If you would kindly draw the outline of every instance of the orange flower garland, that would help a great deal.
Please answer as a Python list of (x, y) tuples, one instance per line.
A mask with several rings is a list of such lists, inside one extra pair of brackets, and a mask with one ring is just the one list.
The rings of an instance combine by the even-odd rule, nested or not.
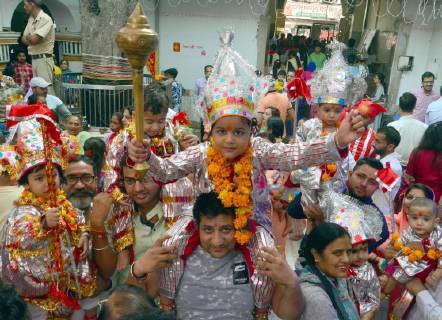
[(234, 226), (236, 230), (235, 235), (235, 240), (242, 245), (248, 243), (253, 234), (247, 229), (248, 225), (248, 221), (252, 214), (253, 204), (251, 197), (252, 187), (252, 182), (251, 178), (252, 172), (252, 147), (248, 148), (244, 155), (233, 165), (234, 179), (231, 179), (231, 170), (229, 170), (230, 165), (222, 154), (213, 148), (213, 146), (209, 146), (208, 153), (208, 171), (209, 177), (214, 185), (219, 198), (225, 207), (235, 207), (236, 217), (234, 221)]
[(432, 260), (436, 260), (442, 257), (442, 254), (439, 249), (435, 248), (429, 248), (427, 252), (420, 249), (413, 249), (407, 246), (403, 246), (402, 242), (400, 240), (400, 234), (394, 233), (392, 236), (392, 244), (393, 248), (397, 251), (401, 251), (404, 256), (408, 256), (408, 260), (410, 263), (417, 262), (423, 259), (425, 256)]

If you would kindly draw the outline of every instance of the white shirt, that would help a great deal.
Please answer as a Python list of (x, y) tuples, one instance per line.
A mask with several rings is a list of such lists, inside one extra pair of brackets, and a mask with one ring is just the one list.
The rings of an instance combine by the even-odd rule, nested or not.
[(442, 121), (442, 97), (437, 100), (429, 104), (425, 114), (425, 122), (428, 126), (436, 122)]
[(408, 116), (403, 116), (398, 120), (390, 123), (387, 125), (393, 127), (400, 133), (401, 139), (399, 146), (394, 151), (400, 155), (400, 159), (401, 165), (405, 167), (408, 163), (409, 158), (412, 151), (417, 147), (421, 140), (428, 126), (422, 122), (418, 120), (412, 115), (406, 115)]
[(431, 290), (432, 289), (422, 291), (418, 293), (416, 299), (416, 303), (411, 309), (407, 320), (442, 320), (442, 281), (439, 281), (438, 286), (435, 291)]
[[(380, 189), (376, 190), (372, 197), (374, 203), (382, 212), (386, 217), (390, 216), (394, 208), (394, 200), (396, 195), (399, 190), (401, 184), (400, 179), (390, 192), (383, 192)], [(385, 168), (387, 167), (387, 163), (389, 163), (390, 168), (397, 174), (401, 177), (402, 175), (402, 167), (399, 160), (399, 156), (395, 151), (381, 159), (379, 159)]]

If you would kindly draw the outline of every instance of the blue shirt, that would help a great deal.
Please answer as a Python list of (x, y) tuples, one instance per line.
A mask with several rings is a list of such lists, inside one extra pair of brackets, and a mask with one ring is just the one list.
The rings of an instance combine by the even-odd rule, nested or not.
[(55, 96), (51, 95), (47, 95), (46, 98), (46, 103), (48, 107), (52, 110), (56, 110), (56, 109), (58, 106), (63, 104), (62, 100)]

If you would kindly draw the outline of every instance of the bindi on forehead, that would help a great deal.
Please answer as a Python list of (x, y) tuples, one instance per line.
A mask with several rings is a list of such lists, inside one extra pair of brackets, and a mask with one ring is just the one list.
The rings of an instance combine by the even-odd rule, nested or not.
[(430, 208), (412, 207), (410, 210), (412, 213), (413, 214), (419, 217), (429, 217), (433, 216), (433, 212), (431, 208)]

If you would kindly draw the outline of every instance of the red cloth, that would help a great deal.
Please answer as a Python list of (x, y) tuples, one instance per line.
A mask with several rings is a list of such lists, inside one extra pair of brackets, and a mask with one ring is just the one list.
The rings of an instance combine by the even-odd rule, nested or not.
[(435, 156), (435, 152), (431, 150), (422, 150), (418, 151), (414, 151), (410, 156), (406, 171), (406, 173), (414, 178), (416, 183), (420, 183), (424, 184), (428, 186), (434, 191), (435, 195), (435, 201), (438, 202), (442, 194), (442, 155), (440, 155), (438, 161), (433, 163)]
[(12, 105), (10, 110), (7, 116), (7, 120), (6, 125), (8, 129), (19, 122), (34, 119), (39, 119), (44, 120), (46, 125), (48, 129), (49, 134), (52, 138), (57, 144), (62, 144), (60, 133), (55, 122), (55, 115), (53, 111), (49, 109), (49, 107), (41, 102), (36, 103), (38, 104), (32, 105)]
[(29, 87), (29, 83), (30, 81), (33, 77), (32, 65), (28, 63), (20, 64), (21, 63), (16, 63), (15, 65), (14, 63), (15, 80), (16, 84), (17, 84), (23, 87), (25, 93), (28, 91)]
[(299, 68), (297, 72), (296, 73), (295, 78), (287, 84), (288, 93), (291, 98), (291, 99), (295, 99), (300, 96), (305, 97), (309, 102), (311, 99), (310, 89), (307, 85), (304, 79), (300, 78), (303, 72), (303, 68)]

